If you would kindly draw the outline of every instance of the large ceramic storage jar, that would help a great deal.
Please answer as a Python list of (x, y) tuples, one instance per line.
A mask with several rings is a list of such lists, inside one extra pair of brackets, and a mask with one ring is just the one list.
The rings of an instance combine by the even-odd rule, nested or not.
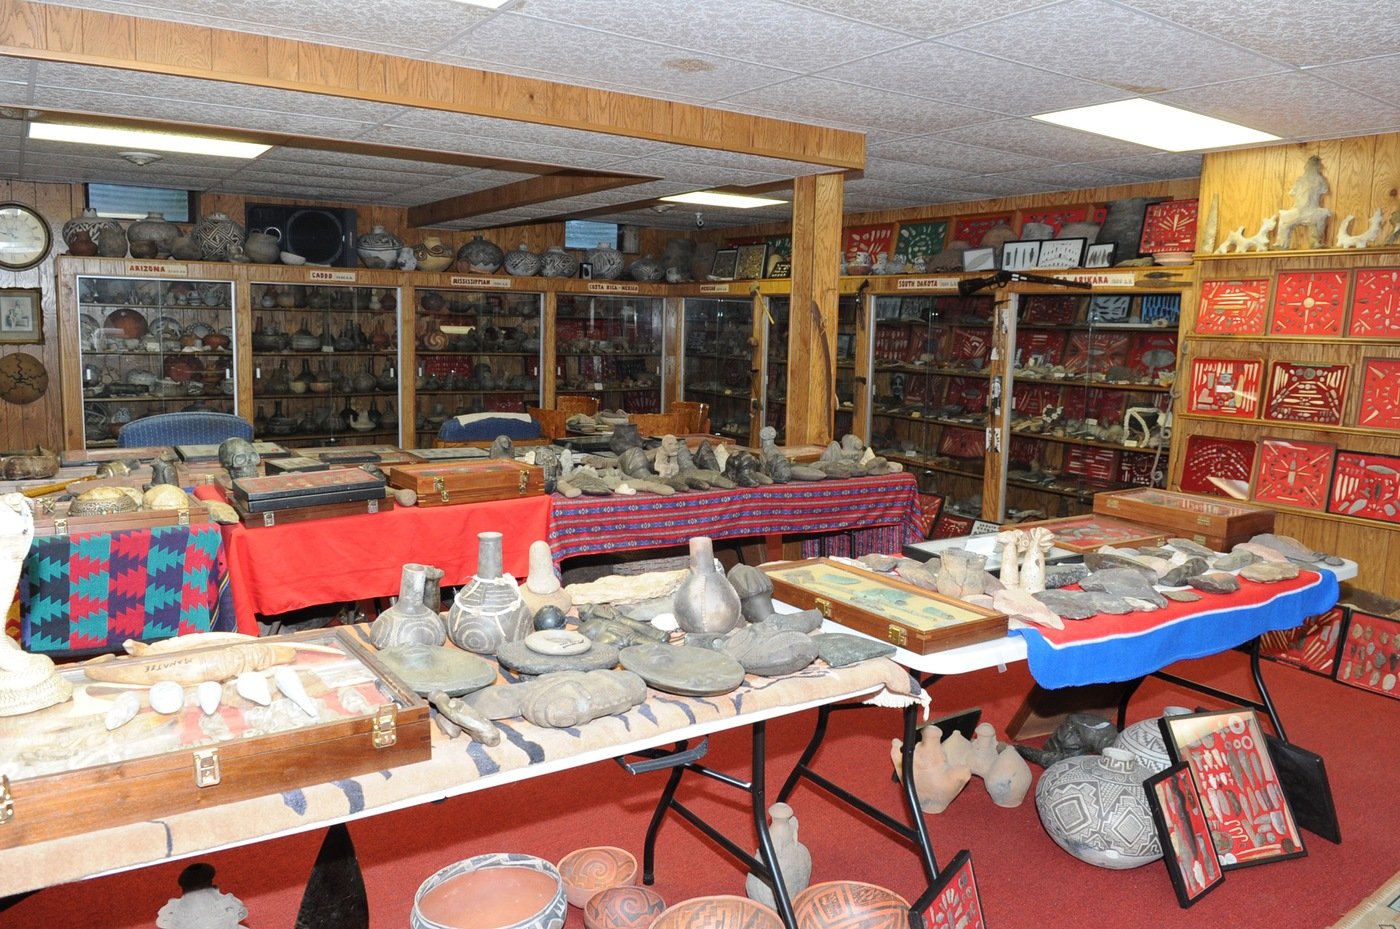
[(572, 277), (577, 273), (578, 263), (574, 255), (566, 250), (561, 246), (555, 245), (549, 247), (541, 257), (541, 267), (540, 272), (542, 276), (553, 278), (567, 278)]
[(493, 243), (478, 235), (460, 248), (457, 254), (458, 270), (479, 273), (494, 273), (501, 267), (504, 257), (502, 250)]

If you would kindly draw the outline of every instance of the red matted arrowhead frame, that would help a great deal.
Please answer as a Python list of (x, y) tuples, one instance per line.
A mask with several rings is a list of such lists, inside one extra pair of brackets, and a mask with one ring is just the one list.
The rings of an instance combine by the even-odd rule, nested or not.
[(1276, 421), (1299, 422), (1322, 425), (1340, 425), (1350, 373), (1350, 366), (1345, 364), (1324, 365), (1276, 361), (1271, 365), (1267, 398), (1262, 411), (1262, 418)]
[(1195, 247), (1198, 205), (1198, 199), (1184, 200), (1170, 200), (1148, 205), (1145, 212), (1139, 251), (1145, 254), (1153, 254), (1161, 252), (1195, 252)]
[(1255, 500), (1320, 511), (1326, 508), (1336, 447), (1327, 443), (1298, 442), (1277, 438), (1264, 438), (1260, 446), (1258, 475), (1255, 484), (1253, 496)]
[(1365, 428), (1400, 429), (1400, 359), (1367, 358), (1363, 363), (1362, 391), (1357, 420), (1357, 425)]
[(965, 218), (958, 220), (954, 229), (953, 240), (966, 242), (969, 246), (974, 247), (980, 246), (983, 238), (988, 231), (999, 225), (1011, 225), (1012, 217), (1010, 213)]
[(1192, 360), (1191, 375), (1187, 400), (1188, 412), (1242, 418), (1253, 418), (1258, 410), (1262, 377), (1262, 361), (1249, 359), (1227, 359), (1197, 358)]
[(1378, 269), (1358, 269), (1355, 273), (1351, 311), (1347, 334), (1352, 337), (1363, 338), (1400, 338), (1400, 268), (1382, 268)]
[(1190, 434), (1187, 438), (1180, 487), (1181, 491), (1218, 496), (1227, 496), (1210, 478), (1250, 483), (1256, 452), (1253, 440), (1230, 439)]
[(1270, 286), (1269, 279), (1248, 279), (1244, 280), (1219, 280), (1202, 282), (1200, 304), (1196, 315), (1195, 332), (1209, 334), (1264, 334)]
[(847, 228), (845, 232), (844, 243), (844, 254), (849, 257), (856, 252), (866, 252), (873, 261), (882, 253), (888, 256), (893, 253), (894, 229), (893, 224), (880, 224)]
[(1273, 315), (1269, 331), (1271, 335), (1333, 336), (1343, 333), (1349, 278), (1349, 272), (1344, 270), (1282, 272), (1278, 274), (1274, 290)]
[(1337, 454), (1327, 512), (1395, 523), (1400, 523), (1400, 457), (1343, 451)]

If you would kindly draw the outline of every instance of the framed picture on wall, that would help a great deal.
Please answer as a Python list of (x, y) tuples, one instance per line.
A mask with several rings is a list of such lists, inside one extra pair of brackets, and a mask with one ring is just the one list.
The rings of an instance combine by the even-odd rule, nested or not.
[(756, 280), (764, 277), (768, 246), (764, 243), (739, 246), (737, 250), (736, 260), (735, 279), (740, 280)]
[(983, 247), (965, 249), (962, 254), (963, 271), (982, 271), (995, 270), (995, 249)]
[(1104, 268), (1113, 266), (1116, 254), (1117, 242), (1090, 244), (1086, 252), (1083, 265), (1086, 268)]
[(1038, 267), (1043, 268), (1076, 268), (1082, 265), (1087, 244), (1087, 238), (1071, 238), (1047, 240), (1041, 243)]
[(719, 249), (715, 254), (709, 277), (714, 280), (734, 280), (738, 262), (738, 250), (734, 248)]
[(1041, 241), (1037, 240), (1022, 240), (1020, 241), (1010, 241), (1003, 244), (1001, 266), (1003, 270), (1013, 271), (1030, 269), (1037, 266), (1040, 253)]
[(0, 343), (17, 344), (37, 344), (43, 342), (41, 292), (38, 288), (0, 288)]

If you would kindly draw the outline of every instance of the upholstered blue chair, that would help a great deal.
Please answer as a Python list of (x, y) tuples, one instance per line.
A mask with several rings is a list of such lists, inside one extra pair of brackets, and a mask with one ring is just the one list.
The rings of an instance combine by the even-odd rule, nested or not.
[(152, 446), (169, 446), (189, 444), (218, 444), (228, 438), (236, 437), (252, 440), (253, 428), (250, 422), (233, 414), (209, 411), (184, 411), (158, 414), (134, 420), (122, 426), (117, 435), (118, 447), (125, 448)]
[(538, 440), (541, 435), (540, 424), (525, 413), (496, 412), (471, 414), (449, 417), (440, 427), (438, 439), (443, 442), (482, 442), (489, 443), (499, 436), (505, 435), (516, 441), (527, 440)]

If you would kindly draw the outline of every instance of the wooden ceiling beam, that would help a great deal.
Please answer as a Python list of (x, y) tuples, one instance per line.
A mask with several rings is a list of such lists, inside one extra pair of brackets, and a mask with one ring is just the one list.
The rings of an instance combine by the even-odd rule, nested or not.
[(861, 133), (511, 75), (287, 39), (20, 0), (0, 3), (0, 54), (21, 58), (164, 74), (510, 120), (798, 161), (838, 169), (860, 169), (865, 161), (865, 141)]
[(613, 175), (584, 172), (561, 172), (511, 183), (485, 190), (464, 194), (409, 208), (407, 216), (409, 226), (417, 228), (544, 202), (552, 201), (650, 181), (656, 178), (633, 175)]

